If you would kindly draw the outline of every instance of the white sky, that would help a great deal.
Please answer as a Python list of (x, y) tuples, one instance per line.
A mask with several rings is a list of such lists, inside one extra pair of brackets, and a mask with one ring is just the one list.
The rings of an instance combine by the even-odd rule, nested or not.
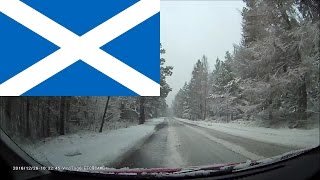
[(161, 1), (161, 42), (167, 53), (163, 56), (166, 60), (166, 64), (174, 66), (173, 75), (166, 80), (173, 89), (167, 97), (167, 103), (171, 105), (175, 95), (185, 82), (190, 80), (194, 64), (204, 55), (208, 56), (208, 60), (211, 70), (213, 66), (217, 57), (223, 60), (226, 50), (233, 51), (233, 44), (239, 44), (241, 39), (241, 26), (242, 18), (240, 12), (245, 5), (242, 1), (238, 0), (234, 1), (214, 1), (195, 1), (168, 0), (164, 1)]

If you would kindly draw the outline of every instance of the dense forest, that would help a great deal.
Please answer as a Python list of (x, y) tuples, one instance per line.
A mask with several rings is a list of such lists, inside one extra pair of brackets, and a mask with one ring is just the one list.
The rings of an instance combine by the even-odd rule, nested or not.
[(217, 58), (212, 72), (209, 72), (208, 60), (206, 56), (197, 61), (192, 72), (192, 79), (184, 85), (177, 94), (173, 102), (173, 113), (178, 117), (196, 120), (218, 120), (228, 122), (238, 119), (256, 121), (265, 126), (272, 126), (285, 125), (291, 128), (307, 128), (319, 122), (319, 101), (320, 97), (319, 74), (320, 49), (319, 42), (319, 30), (320, 26), (319, 1), (315, 0), (244, 0), (246, 6), (242, 9), (242, 40), (239, 45), (235, 45), (232, 53), (226, 52), (224, 59)]
[[(161, 72), (160, 77), (161, 93), (161, 97), (92, 97), (69, 96), (55, 97), (0, 97), (0, 124), (2, 129), (12, 137), (34, 139), (38, 139), (77, 132), (83, 130), (101, 132), (106, 129), (115, 129), (144, 123), (146, 119), (153, 118), (166, 115), (167, 105), (165, 99), (171, 90), (170, 86), (166, 83), (166, 77), (171, 76), (173, 67), (165, 65), (165, 59), (160, 57)], [(164, 54), (165, 50), (160, 46), (160, 54)]]

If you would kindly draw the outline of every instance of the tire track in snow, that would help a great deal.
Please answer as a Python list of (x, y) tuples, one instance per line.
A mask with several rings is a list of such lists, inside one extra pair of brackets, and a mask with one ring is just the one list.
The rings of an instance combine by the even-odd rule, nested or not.
[(167, 155), (165, 161), (167, 167), (173, 168), (182, 167), (186, 165), (186, 163), (183, 159), (178, 151), (177, 146), (180, 146), (180, 144), (175, 128), (172, 124), (172, 119), (168, 119), (168, 127), (167, 146)]

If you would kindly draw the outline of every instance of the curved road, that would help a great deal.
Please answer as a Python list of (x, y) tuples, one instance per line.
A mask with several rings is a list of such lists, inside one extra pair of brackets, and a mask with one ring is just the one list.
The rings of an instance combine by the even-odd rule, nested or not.
[[(267, 143), (257, 141), (235, 136), (211, 129), (201, 127), (183, 122), (173, 119), (166, 119), (164, 126), (153, 134), (145, 143), (142, 147), (131, 154), (128, 158), (123, 160), (117, 168), (127, 167), (132, 168), (147, 168), (170, 167), (181, 167), (205, 165), (220, 163), (242, 162), (250, 158), (248, 158), (247, 154), (252, 154), (258, 157), (268, 157), (278, 155), (295, 149), (294, 147), (290, 147)], [(240, 147), (246, 153), (230, 148), (230, 146)]]

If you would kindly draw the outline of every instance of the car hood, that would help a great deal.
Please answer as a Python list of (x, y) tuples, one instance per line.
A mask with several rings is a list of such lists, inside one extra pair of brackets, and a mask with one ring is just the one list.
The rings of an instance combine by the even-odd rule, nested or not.
[[(258, 160), (247, 160), (246, 162), (232, 163), (228, 163), (216, 164), (201, 166), (195, 166), (183, 168), (147, 168), (149, 169), (141, 168), (132, 168), (134, 169), (126, 168), (117, 169), (113, 168), (106, 168), (102, 170), (94, 170), (86, 171), (84, 172), (93, 173), (103, 174), (110, 175), (124, 175), (128, 176), (133, 175), (131, 176), (142, 175), (161, 176), (176, 177), (185, 176), (189, 176), (208, 175), (231, 173), (267, 165), (279, 162), (285, 160), (293, 158), (315, 148), (316, 147), (307, 148), (298, 150), (291, 151), (280, 155), (269, 158)], [(80, 171), (83, 173), (84, 171)]]

